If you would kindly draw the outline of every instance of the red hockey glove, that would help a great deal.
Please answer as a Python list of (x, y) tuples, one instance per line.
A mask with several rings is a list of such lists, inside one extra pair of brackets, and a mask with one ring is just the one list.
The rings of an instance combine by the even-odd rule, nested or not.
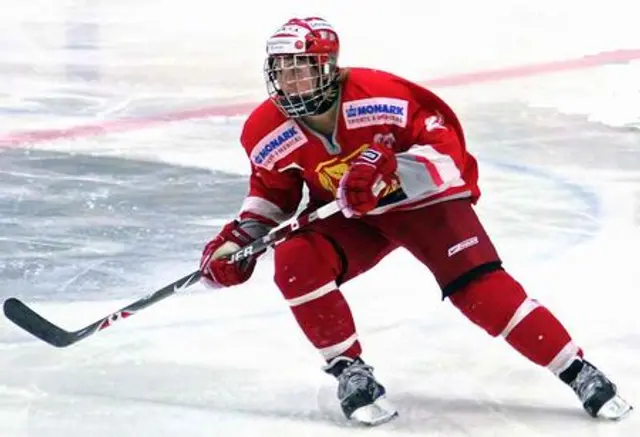
[(252, 237), (239, 227), (239, 221), (234, 221), (225, 225), (218, 235), (206, 245), (203, 251), (200, 263), (200, 269), (202, 273), (202, 279), (206, 286), (217, 288), (216, 284), (226, 287), (240, 284), (246, 282), (252, 274), (256, 264), (256, 259), (255, 257), (236, 263), (230, 263), (225, 259), (221, 259), (234, 252), (253, 241)]
[(349, 168), (340, 181), (337, 193), (337, 201), (345, 217), (349, 218), (354, 216), (358, 217), (364, 215), (376, 207), (386, 188), (391, 185), (397, 166), (397, 161), (393, 150), (382, 144), (373, 144), (359, 155), (351, 164)]

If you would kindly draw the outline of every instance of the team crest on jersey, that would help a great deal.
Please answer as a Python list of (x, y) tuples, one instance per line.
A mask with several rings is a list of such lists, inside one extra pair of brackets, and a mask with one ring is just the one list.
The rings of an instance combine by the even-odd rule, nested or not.
[(253, 163), (258, 166), (272, 170), (276, 162), (285, 157), (300, 147), (307, 142), (307, 138), (298, 125), (294, 121), (290, 120), (279, 126), (264, 137), (253, 149), (250, 156)]
[[(320, 183), (325, 190), (331, 192), (335, 197), (340, 180), (348, 169), (351, 161), (362, 153), (368, 152), (369, 144), (363, 144), (363, 145), (352, 152), (352, 153), (345, 157), (331, 159), (318, 164), (315, 170), (318, 176), (318, 179)], [(383, 193), (383, 197), (388, 194), (398, 189), (400, 185), (398, 180), (394, 180), (393, 183), (388, 186)]]
[(408, 101), (406, 100), (391, 98), (370, 98), (366, 99), (356, 100), (343, 103), (342, 109), (347, 129), (354, 129), (376, 125), (396, 125), (402, 127), (406, 127), (408, 117), (407, 113), (408, 109)]

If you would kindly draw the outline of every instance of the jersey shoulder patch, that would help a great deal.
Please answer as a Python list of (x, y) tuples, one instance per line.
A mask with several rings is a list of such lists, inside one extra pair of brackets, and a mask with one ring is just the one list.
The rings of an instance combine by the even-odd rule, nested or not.
[(245, 122), (243, 128), (241, 136), (241, 142), (253, 165), (269, 170), (273, 169), (276, 163), (307, 142), (307, 138), (298, 124), (284, 116), (270, 100), (266, 100), (254, 109)]
[(271, 171), (277, 162), (290, 154), (305, 144), (308, 140), (306, 136), (298, 124), (292, 120), (288, 120), (281, 124), (261, 138), (253, 148), (250, 154), (250, 158), (253, 164)]

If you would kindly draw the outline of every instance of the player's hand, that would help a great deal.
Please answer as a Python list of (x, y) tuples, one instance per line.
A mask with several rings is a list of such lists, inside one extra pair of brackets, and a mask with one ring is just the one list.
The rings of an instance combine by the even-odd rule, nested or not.
[(234, 220), (223, 227), (219, 234), (204, 247), (200, 263), (200, 269), (202, 273), (202, 279), (206, 286), (217, 288), (221, 286), (227, 287), (240, 284), (246, 282), (252, 274), (256, 264), (256, 258), (254, 257), (235, 263), (229, 263), (225, 257), (235, 252), (253, 241), (253, 238), (240, 228), (238, 222)]
[(376, 207), (386, 188), (390, 186), (397, 169), (397, 160), (392, 149), (382, 144), (373, 144), (359, 155), (351, 164), (349, 168), (340, 181), (337, 193), (338, 204), (345, 217), (361, 217)]

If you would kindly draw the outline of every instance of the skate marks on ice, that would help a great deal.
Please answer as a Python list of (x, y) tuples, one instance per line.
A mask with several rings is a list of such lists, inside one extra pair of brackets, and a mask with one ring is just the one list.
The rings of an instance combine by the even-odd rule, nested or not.
[(206, 240), (216, 229), (203, 223), (203, 219), (218, 216), (226, 218), (230, 211), (239, 208), (246, 181), (241, 176), (164, 164), (116, 158), (32, 150), (2, 149), (0, 153), (0, 248), (2, 252), (0, 268), (0, 297), (5, 298), (16, 293), (27, 300), (68, 300), (81, 295), (83, 300), (115, 297), (111, 292), (120, 288), (130, 292), (137, 289), (145, 276), (145, 267), (160, 262), (185, 259), (186, 252), (191, 260), (197, 257), (200, 242)]
[(284, 383), (282, 376), (272, 370), (248, 369), (227, 369), (196, 366), (178, 366), (172, 363), (106, 363), (98, 375), (91, 364), (87, 363), (68, 372), (48, 372), (44, 369), (31, 377), (33, 394), (24, 400), (23, 410), (27, 410), (29, 435), (56, 435), (75, 436), (90, 435), (98, 437), (117, 435), (168, 435), (211, 436), (255, 435), (257, 427), (271, 435), (287, 435), (277, 430), (290, 430), (292, 421), (303, 425), (300, 429), (309, 429), (314, 423), (324, 427), (341, 420), (339, 415), (332, 417), (316, 407), (313, 389), (294, 378), (288, 378), (289, 383)]

